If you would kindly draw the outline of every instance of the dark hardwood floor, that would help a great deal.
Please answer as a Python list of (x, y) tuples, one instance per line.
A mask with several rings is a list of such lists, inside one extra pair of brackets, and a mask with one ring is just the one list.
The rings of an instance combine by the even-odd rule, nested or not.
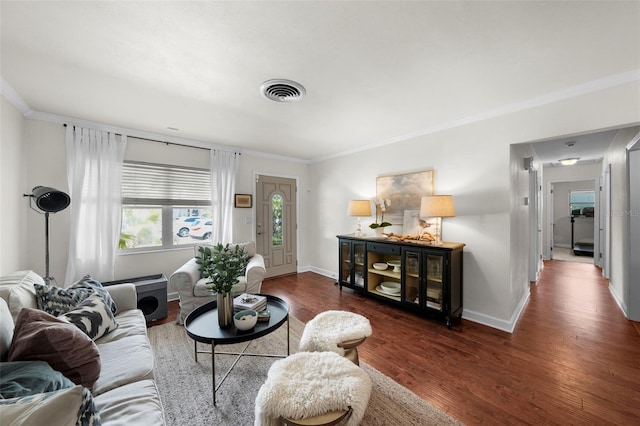
[[(602, 278), (600, 270), (592, 265), (558, 261), (545, 262), (539, 282), (531, 285), (531, 297), (513, 335), (463, 319), (449, 330), (443, 323), (406, 312), (345, 289), (341, 293), (332, 279), (312, 273), (305, 273), (268, 280), (263, 283), (263, 292), (279, 296), (290, 302), (292, 315), (305, 322), (321, 311), (335, 309), (353, 311), (368, 316), (375, 333), (359, 347), (360, 359), (466, 424), (640, 425), (640, 336), (638, 324), (625, 319), (608, 290), (608, 282)], [(170, 302), (170, 317), (163, 322), (173, 321), (177, 314), (177, 302)]]

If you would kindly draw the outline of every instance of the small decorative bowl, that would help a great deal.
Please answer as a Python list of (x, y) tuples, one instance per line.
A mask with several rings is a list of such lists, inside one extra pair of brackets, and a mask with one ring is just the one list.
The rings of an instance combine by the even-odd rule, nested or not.
[(388, 267), (389, 266), (385, 263), (378, 262), (380, 263), (373, 263), (373, 268), (377, 270), (386, 270)]
[(235, 325), (238, 330), (245, 331), (250, 329), (254, 327), (257, 321), (258, 317), (256, 310), (244, 310), (234, 314), (233, 320)]

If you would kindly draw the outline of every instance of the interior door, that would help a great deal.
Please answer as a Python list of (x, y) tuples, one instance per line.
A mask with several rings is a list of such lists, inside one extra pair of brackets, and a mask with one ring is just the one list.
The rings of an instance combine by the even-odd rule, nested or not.
[(297, 216), (296, 179), (263, 175), (258, 175), (256, 185), (256, 239), (257, 251), (264, 256), (267, 278), (276, 276), (297, 273)]

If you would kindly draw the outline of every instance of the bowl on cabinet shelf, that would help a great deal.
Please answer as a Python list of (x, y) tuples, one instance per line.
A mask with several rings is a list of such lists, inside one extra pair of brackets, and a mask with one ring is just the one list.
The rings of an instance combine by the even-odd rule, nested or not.
[(394, 267), (393, 272), (398, 272), (398, 274), (401, 270), (401, 264), (400, 260), (393, 260), (387, 262), (388, 265)]
[(387, 263), (379, 262), (375, 263), (372, 264), (373, 268), (377, 270), (386, 270), (388, 267)]
[(401, 289), (401, 284), (396, 282), (385, 281), (380, 284), (381, 288), (390, 293), (400, 293)]

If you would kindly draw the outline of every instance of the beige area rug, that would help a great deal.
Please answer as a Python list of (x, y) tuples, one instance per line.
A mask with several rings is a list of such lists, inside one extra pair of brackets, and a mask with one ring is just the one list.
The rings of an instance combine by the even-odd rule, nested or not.
[[(254, 425), (254, 402), (259, 388), (265, 380), (270, 366), (278, 358), (242, 357), (233, 369), (217, 392), (217, 406), (212, 403), (211, 359), (209, 354), (198, 354), (198, 362), (194, 362), (194, 342), (186, 334), (184, 327), (172, 323), (151, 327), (148, 332), (156, 360), (155, 372), (157, 384), (164, 407), (167, 425), (171, 426), (184, 425)], [(372, 393), (366, 413), (361, 425), (381, 426), (420, 425), (461, 425), (457, 421), (386, 376), (361, 361), (361, 366), (371, 377), (373, 385)], [(247, 352), (286, 354), (286, 323), (278, 330), (251, 343)], [(220, 381), (234, 360), (235, 356), (216, 354), (216, 382)], [(290, 317), (291, 353), (296, 352), (304, 324), (295, 318)], [(217, 346), (216, 351), (241, 351), (245, 344)], [(199, 350), (211, 350), (209, 345), (199, 344)]]
[(560, 247), (554, 246), (553, 251), (553, 260), (570, 261), (570, 262), (587, 263), (594, 264), (594, 256), (581, 256), (575, 255), (571, 249), (567, 248)]

